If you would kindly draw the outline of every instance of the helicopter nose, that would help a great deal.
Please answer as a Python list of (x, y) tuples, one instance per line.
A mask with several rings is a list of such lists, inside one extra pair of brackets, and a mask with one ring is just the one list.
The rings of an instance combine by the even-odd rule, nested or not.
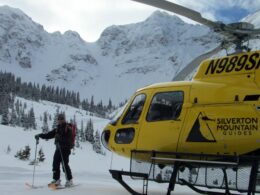
[(111, 132), (109, 131), (111, 130), (104, 130), (101, 136), (101, 141), (103, 146), (108, 150), (110, 150), (108, 145)]

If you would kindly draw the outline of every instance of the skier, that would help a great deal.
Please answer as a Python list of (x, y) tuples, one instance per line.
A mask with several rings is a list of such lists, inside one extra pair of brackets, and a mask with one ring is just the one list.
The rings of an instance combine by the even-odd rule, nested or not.
[(55, 138), (55, 142), (56, 148), (53, 159), (53, 181), (48, 185), (54, 185), (59, 186), (61, 185), (60, 174), (60, 165), (62, 162), (63, 170), (64, 171), (66, 176), (66, 180), (65, 187), (69, 187), (73, 186), (72, 175), (71, 170), (69, 164), (69, 156), (71, 153), (71, 149), (73, 148), (72, 137), (72, 130), (69, 125), (67, 125), (64, 114), (59, 114), (58, 117), (58, 123), (57, 128), (56, 128), (49, 132), (45, 134), (43, 134), (43, 133), (35, 135), (35, 139), (39, 141), (39, 138), (46, 139), (50, 139)]

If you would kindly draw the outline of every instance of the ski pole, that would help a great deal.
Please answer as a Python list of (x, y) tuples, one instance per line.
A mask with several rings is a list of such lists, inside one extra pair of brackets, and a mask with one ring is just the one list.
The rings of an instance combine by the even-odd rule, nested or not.
[(34, 183), (35, 173), (36, 164), (37, 152), (37, 147), (39, 143), (39, 139), (36, 139), (36, 143), (35, 154), (34, 164), (33, 175), (32, 187), (34, 187)]
[(57, 143), (57, 146), (59, 150), (61, 156), (62, 164), (62, 165), (65, 175), (67, 182), (68, 180), (67, 170), (66, 170), (63, 156), (59, 143)]

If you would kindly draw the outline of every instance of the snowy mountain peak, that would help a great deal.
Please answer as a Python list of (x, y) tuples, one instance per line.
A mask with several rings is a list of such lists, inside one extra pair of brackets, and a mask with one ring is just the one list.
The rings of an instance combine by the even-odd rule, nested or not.
[[(135, 52), (140, 49), (152, 50), (156, 50), (162, 47), (171, 47), (182, 42), (183, 44), (187, 43), (187, 39), (192, 39), (201, 40), (196, 37), (200, 37), (203, 39), (209, 39), (208, 36), (210, 36), (209, 29), (203, 26), (197, 25), (188, 24), (184, 22), (176, 16), (170, 15), (166, 12), (156, 11), (149, 17), (144, 21), (139, 23), (126, 25), (122, 26), (111, 26), (104, 30), (98, 42), (99, 46), (101, 47), (103, 56), (116, 56), (128, 54)], [(212, 39), (216, 40), (216, 36)]]
[(69, 39), (73, 41), (77, 41), (78, 43), (78, 41), (83, 42), (84, 42), (84, 41), (79, 34), (80, 33), (78, 33), (75, 31), (69, 30), (64, 33), (64, 37), (65, 39)]
[(2, 24), (0, 29), (3, 28), (11, 28), (17, 26), (18, 26), (25, 30), (25, 29), (28, 30), (31, 28), (36, 29), (43, 30), (43, 26), (34, 22), (33, 20), (22, 11), (19, 9), (10, 7), (5, 5), (6, 6), (0, 6), (0, 20), (1, 24)]
[(5, 6), (4, 6), (0, 8), (0, 46), (0, 63), (2, 70), (13, 72), (28, 81), (33, 81), (41, 83), (51, 82), (56, 85), (64, 86), (64, 84), (74, 80), (81, 74), (79, 82), (85, 84), (96, 76), (87, 73), (91, 71), (95, 75), (97, 71), (92, 68), (98, 64), (98, 63), (89, 50), (87, 44), (76, 31), (66, 31), (63, 35), (59, 32), (51, 33), (46, 32), (41, 25), (38, 24), (20, 10)]
[(112, 41), (117, 39), (121, 37), (119, 36), (124, 36), (124, 26), (119, 26), (113, 25), (109, 27), (104, 30), (101, 34), (100, 38), (99, 38), (98, 42), (102, 41), (102, 39), (107, 39), (107, 41)]
[(33, 52), (41, 47), (45, 44), (46, 40), (46, 36), (47, 32), (42, 28), (44, 27), (36, 23), (29, 17), (20, 10), (6, 6), (0, 6), (0, 41), (1, 45), (0, 52), (0, 60), (3, 65), (12, 64), (17, 64), (21, 67), (26, 69), (27, 68), (31, 68), (33, 65)]
[(10, 16), (14, 19), (15, 19), (19, 18), (17, 19), (21, 20), (25, 18), (29, 18), (24, 12), (17, 8), (13, 8), (9, 6), (5, 5), (4, 6), (0, 6), (0, 11), (2, 16), (6, 16), (4, 17)]
[(184, 24), (184, 23), (179, 17), (175, 15), (171, 15), (166, 12), (160, 11), (158, 10), (154, 12), (144, 21), (147, 22), (156, 22), (158, 24), (163, 24), (161, 23), (165, 24), (165, 22), (172, 23), (180, 24)]

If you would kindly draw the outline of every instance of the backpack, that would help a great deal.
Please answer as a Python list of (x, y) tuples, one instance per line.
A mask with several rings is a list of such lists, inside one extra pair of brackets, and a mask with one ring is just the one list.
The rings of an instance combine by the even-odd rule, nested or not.
[(77, 129), (75, 124), (71, 123), (67, 123), (66, 130), (67, 131), (68, 126), (71, 130), (72, 131), (71, 142), (70, 141), (71, 145), (70, 147), (71, 149), (74, 148), (75, 144), (76, 134), (76, 129)]

